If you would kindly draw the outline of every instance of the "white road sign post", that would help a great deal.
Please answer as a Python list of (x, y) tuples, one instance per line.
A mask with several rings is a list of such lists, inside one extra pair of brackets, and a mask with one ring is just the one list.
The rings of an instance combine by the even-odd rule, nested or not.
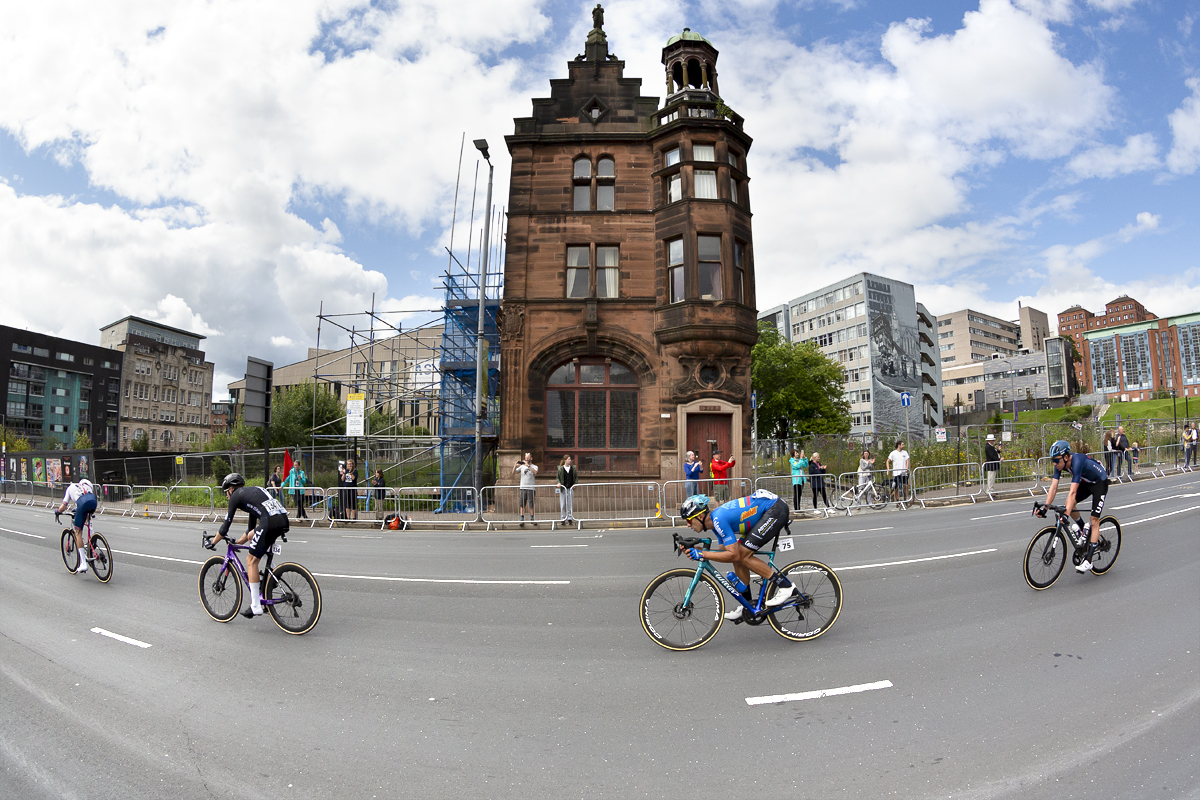
[(365, 435), (365, 393), (350, 393), (347, 398), (346, 435), (350, 437), (361, 437)]

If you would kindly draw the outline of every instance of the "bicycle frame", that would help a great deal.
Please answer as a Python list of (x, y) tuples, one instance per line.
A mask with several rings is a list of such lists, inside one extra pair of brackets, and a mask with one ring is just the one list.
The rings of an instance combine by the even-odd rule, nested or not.
[[(697, 565), (696, 572), (690, 585), (683, 598), (683, 606), (691, 603), (692, 595), (699, 583), (701, 574), (706, 573), (713, 577), (725, 591), (754, 616), (761, 614), (765, 609), (766, 592), (762, 589), (766, 586), (765, 580), (760, 586), (759, 594), (754, 603), (748, 603), (729, 581), (724, 573), (716, 569), (708, 559), (703, 559)], [(797, 591), (796, 597), (781, 605), (770, 609), (776, 611), (797, 605), (806, 599), (805, 595)], [(775, 551), (769, 551), (765, 554), (768, 565), (774, 568), (774, 559)], [(706, 549), (711, 548), (711, 539), (706, 538), (699, 540), (704, 543)], [(763, 552), (755, 554), (761, 556)]]
[[(238, 556), (236, 551), (241, 550), (249, 551), (250, 545), (240, 545), (227, 540), (228, 549), (224, 561), (222, 569), (229, 569), (231, 564), (234, 565), (233, 571), (240, 577), (241, 581), (248, 589), (251, 585), (247, 570)], [(271, 572), (274, 552), (269, 550), (260, 566), (260, 581)], [(274, 604), (278, 601), (264, 597), (260, 600), (264, 606)]]

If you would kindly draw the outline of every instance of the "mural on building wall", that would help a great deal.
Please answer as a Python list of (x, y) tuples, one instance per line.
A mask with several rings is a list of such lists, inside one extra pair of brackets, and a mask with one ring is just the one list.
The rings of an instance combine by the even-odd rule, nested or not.
[(921, 425), (920, 386), (921, 378), (919, 345), (914, 292), (910, 285), (895, 283), (870, 276), (866, 281), (867, 308), (870, 327), (873, 403), (873, 423), (884, 428), (902, 428), (905, 423), (905, 414), (900, 402), (900, 393), (907, 391), (913, 396), (913, 406), (909, 411), (910, 418), (915, 414), (917, 427)]

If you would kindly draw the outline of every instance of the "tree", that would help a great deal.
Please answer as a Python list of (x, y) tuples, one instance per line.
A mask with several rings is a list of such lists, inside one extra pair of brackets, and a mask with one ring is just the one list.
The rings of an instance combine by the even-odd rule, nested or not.
[[(272, 399), (270, 436), (272, 447), (287, 447), (308, 446), (311, 441), (314, 418), (314, 385), (311, 381), (287, 387)], [(345, 407), (336, 395), (322, 387), (316, 393), (316, 434), (345, 435)]]
[(32, 447), (28, 439), (13, 429), (6, 425), (0, 428), (0, 439), (6, 443), (8, 452), (17, 452), (30, 451)]
[(246, 426), (244, 419), (244, 414), (239, 414), (236, 424), (231, 432), (214, 435), (210, 441), (205, 447), (205, 451), (241, 451), (253, 449), (261, 449), (263, 445), (263, 435), (262, 428)]
[(76, 433), (73, 449), (79, 450), (92, 449), (93, 445), (89, 435), (81, 430)]
[(752, 384), (757, 393), (760, 436), (785, 439), (791, 433), (848, 433), (852, 423), (849, 404), (844, 395), (845, 374), (841, 365), (829, 358), (812, 343), (791, 344), (783, 340), (773, 325), (760, 321), (758, 341), (752, 350)]
[(135, 436), (130, 445), (130, 450), (137, 452), (148, 452), (149, 448), (149, 441), (148, 436), (143, 430), (141, 433)]

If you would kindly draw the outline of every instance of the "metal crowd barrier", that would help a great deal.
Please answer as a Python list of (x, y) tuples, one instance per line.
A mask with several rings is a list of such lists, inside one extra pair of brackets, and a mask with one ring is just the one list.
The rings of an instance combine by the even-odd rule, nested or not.
[(36, 482), (31, 482), (31, 497), (27, 505), (34, 506), (43, 506), (48, 508), (56, 504), (61, 498), (62, 493), (66, 489), (57, 489), (55, 483), (45, 482)]
[(103, 514), (109, 511), (115, 512), (119, 511), (122, 517), (133, 512), (132, 496), (132, 489), (131, 485), (113, 484), (101, 484), (97, 500), (98, 504), (97, 513)]
[[(372, 521), (365, 513), (368, 503), (365, 493), (370, 487), (335, 487), (324, 488), (323, 492), (325, 503), (325, 517), (331, 528), (337, 522)], [(356, 515), (350, 516), (349, 511), (354, 511)]]
[(663, 517), (674, 523), (679, 518), (678, 509), (691, 493), (686, 484), (696, 483), (697, 493), (707, 495), (718, 504), (750, 494), (753, 490), (751, 481), (747, 478), (733, 478), (721, 479), (720, 484), (715, 478), (695, 481), (673, 480), (662, 484), (662, 499)]
[(131, 516), (148, 517), (152, 515), (157, 519), (170, 514), (169, 493), (167, 487), (143, 485), (134, 485), (130, 487), (133, 498)]
[[(318, 521), (326, 521), (325, 491), (319, 487), (308, 486), (298, 489), (291, 487), (284, 487), (278, 491), (283, 505), (292, 523), (303, 520), (310, 522), (310, 528)], [(301, 504), (304, 508), (304, 516), (299, 513)], [(219, 505), (225, 506), (222, 501)]]
[[(1174, 444), (1160, 446), (1156, 448), (1155, 460), (1158, 465), (1158, 474), (1164, 476), (1169, 472), (1183, 472), (1188, 470), (1187, 456), (1191, 455), (1182, 444)], [(1196, 456), (1192, 455), (1194, 461)]]
[(214, 503), (212, 488), (207, 486), (181, 486), (170, 487), (168, 491), (168, 518), (198, 516), (200, 521), (204, 521), (209, 515), (213, 515), (215, 520)]
[(913, 469), (912, 486), (915, 499), (925, 508), (927, 502), (967, 498), (974, 504), (984, 488), (984, 478), (983, 465), (977, 463), (920, 466)]
[[(482, 521), (486, 522), (489, 530), (494, 523), (521, 523), (520, 495), (521, 487), (513, 485), (485, 487), (482, 493)], [(559, 498), (556, 484), (542, 484), (534, 487), (533, 518), (525, 523), (551, 523), (551, 530), (562, 521)], [(577, 485), (574, 489), (578, 490), (581, 485)]]
[[(888, 503), (896, 503), (902, 510), (915, 502), (912, 469), (906, 473), (907, 480), (901, 483), (902, 491), (896, 492), (894, 470), (885, 468), (869, 471), (870, 481), (876, 484), (885, 495)], [(869, 507), (869, 503), (858, 495), (858, 486), (862, 480), (858, 471), (839, 474), (836, 479), (835, 504), (839, 509), (849, 512), (856, 508)]]
[(1042, 483), (1036, 459), (1002, 459), (990, 491), (988, 487), (988, 473), (981, 473), (981, 478), (984, 482), (983, 490), (991, 499), (998, 495), (1024, 493), (1035, 496), (1035, 491), (1041, 490)]
[(3, 492), (2, 497), (3, 501), (12, 504), (17, 504), (28, 505), (32, 503), (33, 495), (33, 485), (31, 481), (17, 480), (7, 480), (3, 482)]
[(479, 519), (477, 497), (474, 487), (400, 487), (385, 489), (385, 497), (381, 506), (372, 512), (382, 524), (388, 515), (394, 514), (413, 522), (458, 524), (465, 530), (465, 525)]
[[(791, 474), (758, 477), (754, 482), (754, 490), (763, 489), (777, 495), (786, 502), (793, 515), (801, 514), (806, 515), (814, 515), (818, 517), (827, 517), (832, 510), (823, 508), (818, 510), (807, 506), (807, 500), (811, 495), (811, 480), (809, 475), (804, 475), (805, 482), (801, 486), (800, 507), (796, 506)], [(836, 476), (827, 474), (823, 476), (830, 484), (836, 483)], [(826, 488), (827, 495), (836, 494), (836, 489)]]
[(642, 521), (648, 529), (650, 519), (664, 518), (661, 486), (656, 482), (646, 481), (642, 482), (602, 483), (580, 483), (572, 487), (573, 517), (578, 523), (589, 522)]

